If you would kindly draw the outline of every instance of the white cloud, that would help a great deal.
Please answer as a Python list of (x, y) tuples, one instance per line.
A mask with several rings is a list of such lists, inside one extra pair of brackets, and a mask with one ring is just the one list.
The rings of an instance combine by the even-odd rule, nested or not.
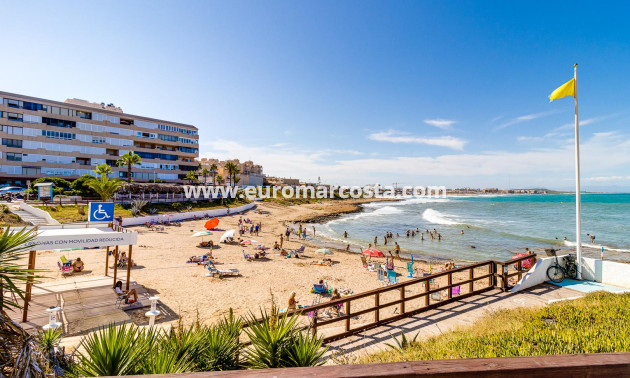
[(555, 114), (559, 112), (556, 110), (552, 110), (552, 111), (530, 114), (517, 117), (513, 119), (494, 128), (495, 131), (500, 130), (519, 123), (525, 122)]
[(582, 179), (583, 181), (596, 182), (602, 182), (619, 181), (630, 180), (630, 176), (598, 176), (596, 177), (589, 177)]
[(520, 136), (516, 139), (521, 142), (540, 141), (544, 140), (544, 138), (542, 137), (523, 136), (522, 136)]
[[(296, 177), (308, 181), (316, 181), (320, 175), (323, 181), (330, 184), (357, 185), (378, 182), (385, 183), (403, 180), (411, 185), (463, 185), (467, 183), (479, 186), (493, 185), (498, 186), (507, 185), (507, 176), (511, 177), (512, 184), (527, 186), (537, 185), (554, 188), (571, 186), (574, 174), (573, 145), (571, 141), (564, 141), (560, 146), (538, 148), (522, 151), (490, 151), (475, 153), (446, 154), (437, 156), (394, 157), (382, 158), (365, 155), (365, 158), (353, 158), (335, 159), (335, 154), (332, 150), (311, 151), (298, 147), (286, 146), (274, 147), (257, 145), (252, 147), (243, 145), (238, 142), (223, 140), (214, 140), (202, 143), (203, 150), (212, 152), (202, 152), (201, 156), (223, 159), (236, 158), (253, 161), (262, 165), (266, 174), (277, 176)], [(603, 132), (584, 139), (581, 144), (582, 172), (586, 182), (618, 182), (620, 177), (630, 177), (630, 135)]]
[(373, 133), (368, 135), (368, 139), (381, 142), (400, 143), (406, 143), (421, 144), (446, 147), (458, 150), (462, 150), (467, 141), (452, 136), (432, 137), (422, 137), (414, 136), (392, 130), (389, 130), (385, 132)]
[(428, 119), (423, 121), (425, 123), (435, 127), (442, 129), (450, 129), (452, 125), (456, 123), (457, 122), (453, 120), (441, 119)]

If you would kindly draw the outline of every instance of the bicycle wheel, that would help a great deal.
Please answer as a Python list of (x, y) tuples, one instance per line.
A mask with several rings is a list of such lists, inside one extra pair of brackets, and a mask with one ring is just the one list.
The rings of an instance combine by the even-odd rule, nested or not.
[(577, 269), (576, 265), (572, 264), (568, 264), (570, 265), (567, 268), (567, 275), (568, 277), (573, 279), (577, 278)]
[(550, 280), (556, 283), (561, 283), (564, 279), (564, 273), (561, 268), (556, 265), (551, 265), (547, 270), (547, 275)]

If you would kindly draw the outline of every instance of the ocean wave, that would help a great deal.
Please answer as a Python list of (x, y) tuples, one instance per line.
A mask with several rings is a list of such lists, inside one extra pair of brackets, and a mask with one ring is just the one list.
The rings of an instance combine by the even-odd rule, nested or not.
[(362, 218), (366, 217), (370, 217), (390, 215), (402, 213), (402, 210), (391, 206), (386, 206), (384, 207), (380, 207), (373, 211), (367, 212), (363, 212), (349, 216), (343, 217), (329, 222), (329, 224), (332, 224), (341, 222), (345, 222)]
[[(602, 251), (601, 250), (603, 247), (605, 251), (626, 252), (630, 252), (630, 249), (626, 249), (609, 247), (607, 246), (598, 244), (582, 243), (582, 247), (585, 248), (598, 250)], [(563, 240), (565, 246), (576, 247), (578, 243), (567, 240)]]
[(414, 204), (437, 203), (443, 203), (451, 201), (447, 198), (437, 198), (421, 197), (405, 198), (401, 197), (398, 201), (379, 201), (362, 204), (362, 207), (367, 208), (379, 208), (391, 206), (404, 206)]
[(424, 211), (422, 215), (423, 219), (431, 223), (436, 224), (447, 225), (451, 225), (464, 224), (461, 222), (453, 219), (453, 217), (442, 213), (436, 210), (429, 208)]

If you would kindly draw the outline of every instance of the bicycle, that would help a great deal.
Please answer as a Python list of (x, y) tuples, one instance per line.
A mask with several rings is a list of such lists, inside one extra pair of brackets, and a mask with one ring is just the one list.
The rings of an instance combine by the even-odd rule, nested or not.
[(546, 255), (555, 257), (555, 260), (552, 264), (547, 270), (547, 275), (550, 280), (556, 283), (562, 282), (566, 277), (574, 279), (577, 277), (577, 271), (576, 258), (574, 254), (569, 254), (563, 257), (564, 262), (564, 266), (560, 265), (558, 258), (556, 253), (557, 251), (553, 249), (545, 249)]

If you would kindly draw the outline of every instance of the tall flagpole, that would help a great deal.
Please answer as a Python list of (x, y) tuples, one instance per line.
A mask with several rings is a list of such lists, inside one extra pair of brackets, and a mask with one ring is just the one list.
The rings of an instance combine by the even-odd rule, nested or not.
[(575, 160), (576, 168), (575, 172), (576, 176), (576, 249), (577, 271), (577, 277), (580, 281), (582, 278), (582, 265), (581, 226), (581, 209), (580, 186), (580, 166), (579, 143), (579, 129), (578, 106), (577, 68), (577, 62), (574, 66), (574, 81), (575, 119)]

